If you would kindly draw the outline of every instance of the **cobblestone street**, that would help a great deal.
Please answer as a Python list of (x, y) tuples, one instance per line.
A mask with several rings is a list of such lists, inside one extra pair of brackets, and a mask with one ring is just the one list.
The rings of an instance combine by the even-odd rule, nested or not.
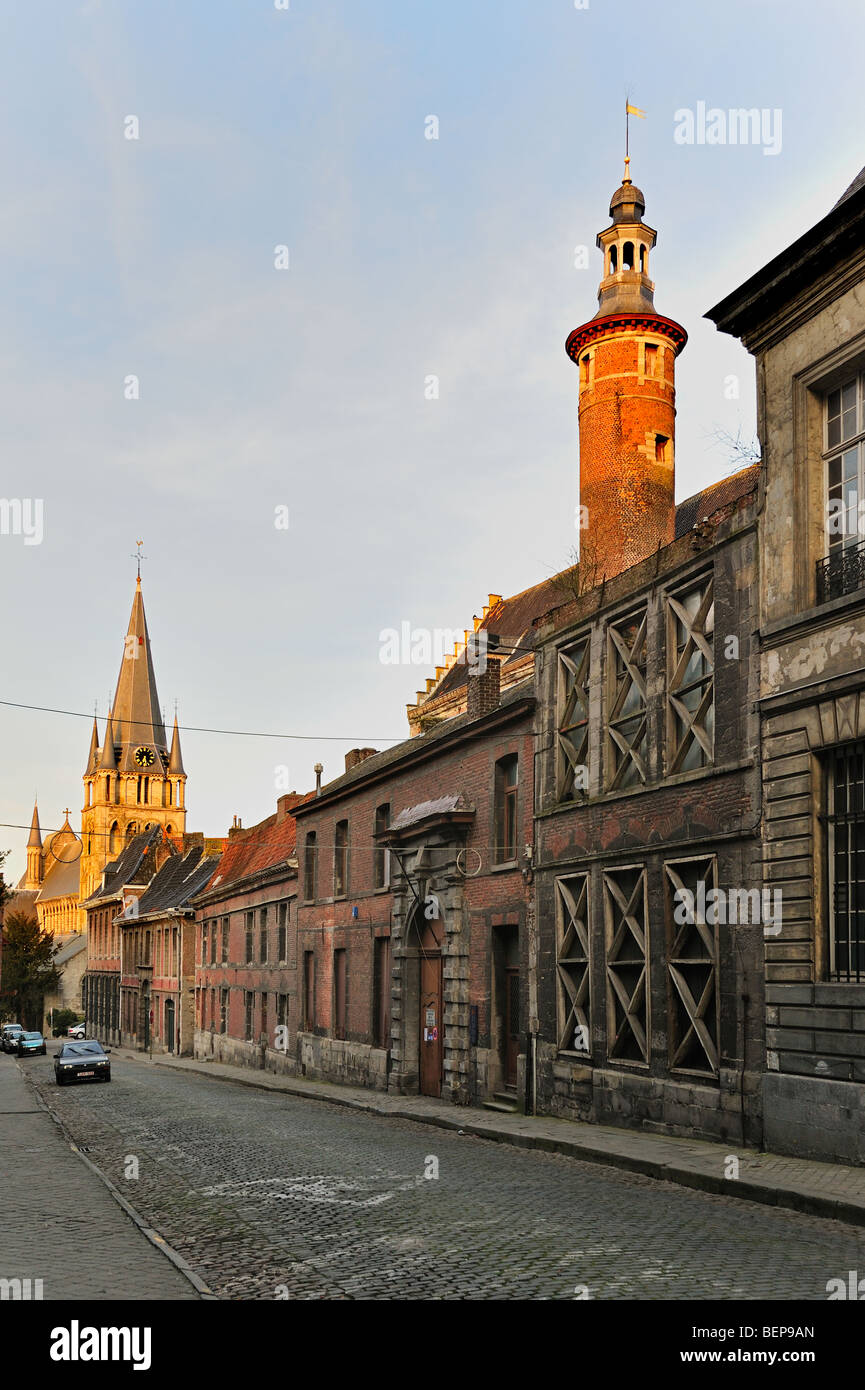
[(406, 1121), (357, 1113), (315, 1101), (261, 1092), (196, 1074), (113, 1059), (112, 1084), (56, 1088), (50, 1057), (28, 1060), (26, 1071), (77, 1143), (219, 1298), (573, 1299), (579, 1285), (594, 1299), (825, 1299), (827, 1280), (865, 1268), (865, 1230), (689, 1190), (567, 1158), (512, 1148)]

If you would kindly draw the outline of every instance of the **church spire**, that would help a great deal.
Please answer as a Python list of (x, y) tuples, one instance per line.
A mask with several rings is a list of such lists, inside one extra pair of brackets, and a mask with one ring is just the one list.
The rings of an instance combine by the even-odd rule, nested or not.
[(86, 769), (85, 776), (92, 774), (97, 771), (98, 735), (97, 721), (94, 715), (93, 727)]
[(112, 715), (109, 711), (106, 727), (105, 741), (102, 747), (98, 762), (98, 770), (109, 771), (115, 771), (117, 766), (115, 753), (113, 723)]
[(33, 848), (42, 849), (41, 831), (39, 822), (38, 805), (34, 800), (34, 805), (29, 838), (27, 844), (28, 849)]
[[(166, 736), (161, 716), (139, 575), (136, 580), (136, 587), (112, 711), (115, 740), (121, 745), (120, 772), (141, 771), (142, 763), (134, 756), (141, 750), (148, 750), (155, 756), (149, 761), (154, 770), (162, 771), (162, 759), (167, 756)], [(160, 767), (153, 766), (158, 759)]]
[(169, 774), (178, 775), (185, 775), (184, 770), (181, 753), (177, 715), (175, 714), (174, 724), (168, 769)]

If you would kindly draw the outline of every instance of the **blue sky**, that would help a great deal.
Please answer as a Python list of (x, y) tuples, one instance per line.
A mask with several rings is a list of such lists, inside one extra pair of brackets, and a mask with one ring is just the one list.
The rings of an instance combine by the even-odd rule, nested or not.
[[(236, 812), (247, 825), (271, 812), (282, 766), (298, 791), (312, 786), (315, 760), (337, 776), (345, 749), (406, 734), (405, 707), (430, 670), (381, 664), (379, 633), (389, 627), (465, 628), (491, 592), (514, 593), (566, 565), (576, 543), (577, 460), (576, 379), (562, 348), (567, 332), (594, 314), (600, 258), (593, 245), (621, 176), (624, 95), (648, 113), (632, 123), (632, 168), (659, 236), (652, 266), (658, 310), (684, 323), (691, 339), (678, 364), (677, 495), (681, 498), (732, 469), (715, 431), (754, 433), (753, 363), (701, 315), (825, 213), (863, 164), (860, 82), (852, 56), (862, 51), (865, 20), (846, 0), (734, 0), (717, 4), (495, 0), (294, 0), (285, 12), (268, 0), (0, 3), (0, 434), (4, 497), (44, 500), (42, 544), (0, 535), (5, 699), (103, 714), (116, 679), (134, 586), (134, 541), (144, 538), (143, 584), (161, 701), (187, 724), (313, 735), (302, 742), (185, 735), (190, 829), (222, 834)], [(85, 720), (1, 708), (0, 822), (27, 822), (37, 789), (44, 826), (57, 826), (68, 804), (78, 825), (89, 730)], [(706, 106), (781, 109), (783, 147), (676, 145), (674, 112)], [(26, 830), (0, 832), (21, 873)], [(589, 270), (574, 268), (575, 246), (591, 247)], [(290, 269), (274, 269), (276, 245), (289, 247)], [(424, 399), (425, 377), (439, 376), (439, 400)], [(139, 377), (139, 400), (124, 399), (124, 378)], [(290, 529), (274, 528), (275, 507), (289, 507)], [(724, 398), (728, 375), (740, 377), (740, 399)], [(139, 119), (139, 140), (123, 137), (127, 115)], [(427, 116), (439, 118), (439, 140), (424, 138)]]

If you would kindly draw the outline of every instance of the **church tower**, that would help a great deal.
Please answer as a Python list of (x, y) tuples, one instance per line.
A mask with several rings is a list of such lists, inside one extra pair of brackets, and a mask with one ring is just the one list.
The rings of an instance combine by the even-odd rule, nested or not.
[(654, 283), (649, 277), (649, 259), (658, 234), (643, 222), (644, 194), (632, 183), (626, 158), (625, 175), (610, 204), (611, 225), (597, 235), (597, 244), (604, 258), (596, 316), (568, 335), (566, 352), (579, 369), (580, 503), (580, 570), (586, 587), (592, 587), (642, 560), (674, 539), (675, 359), (688, 340), (684, 328), (654, 311)]
[(128, 627), (114, 700), (107, 719), (104, 740), (100, 746), (97, 722), (94, 718), (84, 784), (85, 803), (82, 812), (81, 898), (87, 897), (99, 883), (104, 866), (116, 857), (134, 835), (158, 823), (172, 836), (183, 836), (186, 823), (185, 792), (186, 777), (181, 756), (179, 733), (176, 716), (170, 749), (167, 740), (159, 705), (139, 575)]

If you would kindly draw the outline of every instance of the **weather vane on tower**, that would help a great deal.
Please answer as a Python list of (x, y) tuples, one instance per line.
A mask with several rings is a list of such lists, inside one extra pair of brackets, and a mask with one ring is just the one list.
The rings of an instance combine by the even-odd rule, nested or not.
[(137, 560), (137, 584), (140, 585), (140, 577), (141, 573), (140, 568), (141, 561), (148, 558), (141, 553), (141, 548), (143, 545), (143, 540), (137, 540), (137, 553), (131, 557)]

